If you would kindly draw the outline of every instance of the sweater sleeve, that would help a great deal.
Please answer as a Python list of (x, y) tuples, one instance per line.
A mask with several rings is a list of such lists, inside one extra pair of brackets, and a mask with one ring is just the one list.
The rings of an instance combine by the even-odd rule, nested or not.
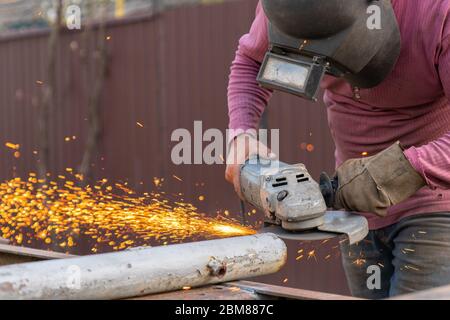
[[(428, 185), (432, 188), (450, 189), (450, 131), (441, 138), (421, 147), (417, 148), (413, 147), (405, 151), (406, 156), (413, 166), (425, 179)], [(439, 58), (438, 66), (439, 74), (443, 88), (450, 104), (450, 26), (449, 28), (449, 32), (442, 42), (442, 49)]]
[(228, 139), (232, 139), (237, 135), (236, 130), (242, 130), (257, 129), (262, 114), (272, 94), (272, 92), (259, 86), (256, 80), (263, 59), (265, 54), (268, 49), (268, 22), (260, 3), (259, 2), (256, 11), (256, 17), (249, 32), (240, 39), (238, 49), (234, 60), (231, 67), (231, 73), (229, 78), (228, 93), (229, 127), (232, 131)]

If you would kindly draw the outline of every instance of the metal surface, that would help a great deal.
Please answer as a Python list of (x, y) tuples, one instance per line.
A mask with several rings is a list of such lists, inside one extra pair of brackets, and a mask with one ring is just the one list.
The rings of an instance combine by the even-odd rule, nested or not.
[(30, 248), (18, 246), (14, 246), (9, 244), (9, 240), (0, 238), (0, 266), (22, 263), (37, 261), (45, 260), (58, 259), (70, 258), (75, 256), (56, 252), (41, 250)]
[(450, 300), (450, 285), (446, 285), (448, 286), (444, 286), (427, 290), (401, 295), (394, 297), (388, 299), (390, 300)]
[(186, 286), (195, 287), (275, 273), (285, 264), (287, 257), (287, 248), (283, 241), (272, 234), (258, 235), (167, 246), (65, 259), (29, 263), (0, 267), (0, 299), (116, 299), (179, 290)]
[(253, 282), (247, 281), (240, 281), (236, 282), (228, 283), (227, 286), (235, 286), (243, 290), (247, 290), (252, 291), (260, 295), (264, 295), (268, 297), (277, 298), (291, 299), (304, 300), (361, 300), (353, 297), (314, 291), (293, 288)]
[(354, 244), (364, 239), (367, 235), (369, 231), (368, 226), (368, 222), (365, 217), (347, 212), (337, 211), (328, 211), (324, 217), (324, 223), (315, 230), (299, 232), (291, 232), (277, 226), (270, 226), (263, 228), (261, 232), (264, 233), (268, 232), (275, 234), (281, 238), (286, 240), (303, 241), (316, 241), (330, 239), (342, 236), (348, 238), (350, 244)]
[(272, 285), (248, 281), (237, 281), (219, 285), (211, 286), (189, 290), (179, 291), (161, 294), (145, 296), (132, 299), (135, 300), (262, 300), (290, 299), (301, 300), (360, 300), (360, 299), (347, 296), (312, 291)]
[(71, 258), (76, 256), (55, 252), (23, 247), (18, 246), (14, 246), (6, 244), (0, 244), (0, 255), (4, 253), (14, 255), (28, 257), (45, 260), (58, 259)]
[[(225, 167), (220, 165), (207, 166), (175, 165), (170, 160), (170, 149), (175, 144), (170, 141), (172, 130), (179, 128), (192, 129), (194, 120), (203, 120), (203, 129), (228, 127), (226, 91), (230, 66), (240, 37), (250, 29), (256, 6), (257, 0), (237, 0), (219, 4), (179, 8), (154, 17), (125, 18), (108, 25), (110, 59), (102, 104), (102, 118), (103, 128), (98, 153), (92, 168), (95, 179), (107, 178), (111, 181), (126, 181), (139, 192), (153, 190), (153, 177), (165, 177), (164, 188), (170, 193), (183, 193), (187, 201), (192, 201), (201, 211), (215, 215), (218, 209), (226, 209), (232, 212), (240, 212), (240, 206), (233, 189), (223, 178)], [(37, 82), (46, 78), (45, 70), (47, 54), (47, 31), (19, 33), (0, 40), (0, 133), (3, 143), (9, 141), (20, 144), (21, 157), (17, 159), (8, 148), (0, 148), (0, 177), (2, 181), (15, 176), (26, 177), (29, 172), (35, 172), (39, 156), (32, 153), (37, 150), (36, 119), (42, 97), (43, 86)], [(81, 162), (87, 131), (87, 107), (90, 68), (81, 58), (81, 49), (85, 47), (82, 33), (74, 31), (62, 33), (58, 61), (58, 82), (61, 86), (57, 107), (51, 114), (51, 123), (49, 127), (51, 156), (48, 170), (55, 174), (64, 174), (66, 167), (78, 168)], [(269, 128), (280, 128), (280, 158), (289, 163), (304, 163), (313, 177), (318, 177), (321, 171), (334, 172), (334, 146), (327, 124), (326, 110), (322, 102), (316, 104), (285, 94), (276, 93), (272, 99), (268, 108)], [(281, 276), (270, 276), (263, 279), (279, 284), (286, 276), (291, 286), (321, 291), (348, 293), (347, 285), (339, 259), (311, 261), (295, 261), (297, 244), (293, 242), (291, 250), (292, 263), (285, 267)], [(332, 240), (316, 251), (324, 257), (333, 251), (338, 242)], [(197, 202), (198, 195), (204, 195), (207, 201)], [(257, 216), (247, 217), (249, 224), (254, 223)], [(76, 140), (66, 142), (64, 137), (76, 136)], [(172, 174), (182, 178), (183, 182), (171, 178)], [(92, 49), (94, 41), (87, 41)], [(136, 126), (137, 120), (145, 127)]]

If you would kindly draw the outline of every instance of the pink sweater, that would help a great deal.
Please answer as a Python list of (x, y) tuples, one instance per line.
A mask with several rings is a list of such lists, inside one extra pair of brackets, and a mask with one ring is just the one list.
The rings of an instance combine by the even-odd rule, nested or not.
[[(398, 140), (408, 148), (404, 153), (417, 171), (426, 179), (428, 186), (406, 201), (391, 208), (387, 217), (381, 218), (366, 213), (371, 229), (377, 229), (390, 225), (407, 216), (436, 212), (450, 211), (450, 0), (392, 0), (401, 31), (402, 39), (402, 52), (395, 68), (390, 76), (380, 85), (375, 88), (361, 90), (359, 96), (355, 95), (352, 87), (344, 81), (327, 76), (323, 81), (324, 99), (327, 108), (329, 125), (336, 145), (336, 165), (338, 166), (348, 159), (361, 157), (363, 151), (373, 155), (385, 149)], [(228, 91), (230, 125), (231, 129), (253, 129), (257, 128), (261, 115), (271, 96), (271, 91), (261, 88), (255, 80), (265, 53), (268, 48), (267, 19), (259, 3), (256, 12), (256, 17), (249, 33), (241, 38), (235, 60), (232, 65)]]

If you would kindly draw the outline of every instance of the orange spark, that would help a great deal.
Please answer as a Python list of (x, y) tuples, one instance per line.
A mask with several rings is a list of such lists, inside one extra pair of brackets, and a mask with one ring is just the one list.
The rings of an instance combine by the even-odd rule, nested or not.
[(135, 123), (139, 126), (139, 127), (144, 128), (144, 125), (142, 123), (138, 122)]
[(20, 149), (20, 145), (19, 144), (15, 144), (10, 142), (6, 142), (5, 145), (7, 147), (14, 150), (18, 150)]
[(308, 259), (314, 258), (317, 262), (316, 254), (315, 250), (310, 250), (312, 251), (308, 252), (308, 258), (306, 259), (310, 260)]
[(177, 180), (181, 182), (183, 181), (181, 178), (175, 175), (172, 176), (172, 177)]
[(357, 260), (353, 261), (352, 265), (353, 264), (357, 266), (363, 266), (366, 262), (366, 260), (361, 258), (358, 258), (360, 259), (355, 259)]
[(162, 186), (161, 185), (163, 181), (163, 179), (155, 177), (154, 176), (153, 182), (156, 187)]
[(26, 180), (16, 178), (0, 184), (0, 236), (10, 240), (12, 244), (24, 243), (44, 250), (69, 249), (76, 254), (81, 250), (87, 250), (93, 253), (115, 251), (135, 247), (158, 243), (164, 245), (181, 242), (186, 239), (193, 240), (250, 235), (255, 234), (255, 231), (225, 218), (209, 218), (199, 213), (196, 207), (177, 198), (168, 198), (161, 193), (151, 192), (140, 195), (122, 184), (116, 183), (110, 185), (106, 179), (101, 180), (96, 184), (80, 188), (76, 182), (68, 180), (61, 175), (57, 181), (39, 181), (32, 172)]

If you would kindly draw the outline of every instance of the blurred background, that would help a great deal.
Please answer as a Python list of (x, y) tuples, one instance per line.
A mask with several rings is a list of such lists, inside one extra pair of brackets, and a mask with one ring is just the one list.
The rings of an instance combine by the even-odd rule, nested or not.
[[(204, 129), (213, 128), (226, 129), (228, 121), (226, 92), (230, 65), (240, 37), (248, 31), (254, 16), (257, 0), (0, 0), (0, 177), (2, 181), (36, 172), (40, 175), (63, 173), (66, 168), (74, 168), (90, 180), (108, 179), (127, 182), (134, 189), (143, 192), (159, 187), (170, 192), (181, 193), (204, 213), (213, 216), (220, 210), (227, 210), (238, 219), (240, 211), (239, 202), (232, 189), (224, 180), (224, 166), (190, 165), (173, 166), (169, 155), (174, 144), (170, 140), (172, 131), (178, 128), (193, 130), (193, 121), (202, 120)], [(317, 178), (321, 171), (334, 172), (334, 146), (328, 129), (325, 108), (322, 103), (311, 103), (277, 92), (267, 111), (269, 128), (280, 128), (281, 142), (281, 160), (292, 163), (304, 162), (313, 176)], [(280, 274), (258, 280), (280, 285), (338, 293), (348, 293), (341, 265), (337, 240), (320, 243), (289, 243), (289, 264)], [(66, 9), (74, 4), (81, 8), (81, 30), (69, 30), (66, 25)]]

